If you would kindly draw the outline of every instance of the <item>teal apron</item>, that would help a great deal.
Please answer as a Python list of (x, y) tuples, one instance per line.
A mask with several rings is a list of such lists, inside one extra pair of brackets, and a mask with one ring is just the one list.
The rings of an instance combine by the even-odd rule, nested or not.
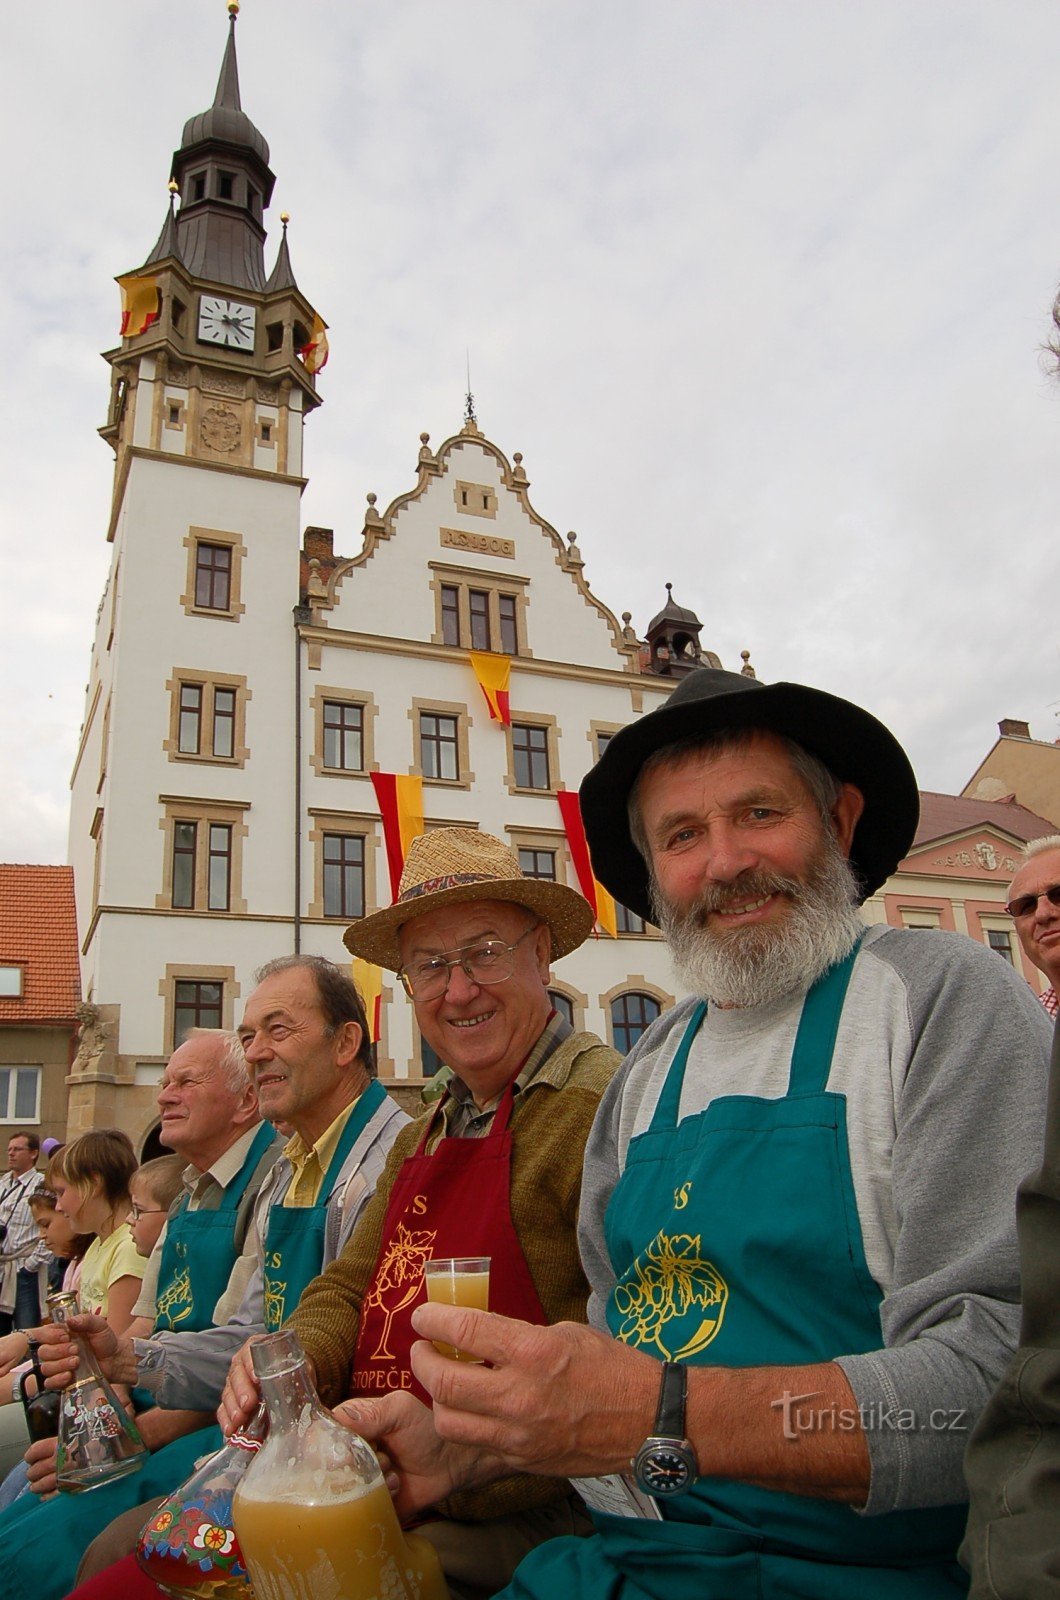
[(263, 1122), (236, 1177), (225, 1187), (217, 1209), (188, 1210), (188, 1195), (183, 1198), (180, 1209), (168, 1220), (159, 1271), (156, 1299), (156, 1330), (199, 1331), (212, 1325), (214, 1308), (226, 1288), (236, 1257), (234, 1230), (237, 1210), (262, 1157), (278, 1137), (271, 1123)]
[(385, 1101), (387, 1094), (378, 1080), (372, 1080), (354, 1107), (345, 1125), (314, 1205), (308, 1208), (271, 1206), (268, 1216), (264, 1246), (264, 1297), (266, 1330), (271, 1333), (278, 1331), (290, 1310), (295, 1308), (305, 1288), (322, 1271), (328, 1202), (355, 1141)]
[[(702, 1004), (692, 1013), (648, 1130), (630, 1141), (625, 1167), (605, 1214), (605, 1237), (617, 1278), (606, 1316), (613, 1336), (661, 1360), (734, 1367), (816, 1364), (881, 1348), (880, 1291), (867, 1268), (849, 1162), (845, 1096), (826, 1091), (838, 1025), (856, 951), (817, 982), (804, 1001), (785, 1097), (773, 1100), (733, 1095), (715, 1100), (701, 1113), (678, 1120), (688, 1054), (707, 1009)], [(862, 1517), (847, 1505), (706, 1477), (689, 1492), (661, 1505), (665, 1521), (593, 1515), (599, 1538), (556, 1541), (529, 1555), (505, 1596), (576, 1594), (583, 1600), (851, 1600), (942, 1600), (965, 1593), (968, 1581), (954, 1559), (965, 1521), (964, 1505)]]
[[(221, 1448), (221, 1430), (213, 1425), (176, 1440), (149, 1456), (140, 1472), (80, 1496), (63, 1495), (42, 1503), (35, 1494), (23, 1496), (0, 1513), (0, 1541), (12, 1570), (32, 1571), (33, 1600), (60, 1600), (72, 1588), (82, 1553), (98, 1532), (116, 1516), (138, 1504), (172, 1493), (192, 1472), (195, 1462)], [(285, 1305), (294, 1307), (308, 1283), (322, 1271), (327, 1204), (353, 1143), (386, 1098), (379, 1080), (373, 1080), (352, 1110), (322, 1184), (316, 1205), (306, 1208), (270, 1207), (265, 1244), (265, 1300), (268, 1329), (275, 1332), (283, 1318)], [(41, 1550), (47, 1549), (48, 1560), (40, 1560)]]

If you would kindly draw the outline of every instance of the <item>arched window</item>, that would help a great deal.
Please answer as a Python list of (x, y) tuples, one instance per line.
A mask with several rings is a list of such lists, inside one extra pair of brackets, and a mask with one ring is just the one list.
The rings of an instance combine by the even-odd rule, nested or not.
[(574, 1018), (573, 1003), (567, 995), (557, 989), (550, 989), (548, 993), (554, 1007), (558, 1014), (564, 1018), (570, 1026), (574, 1027)]
[(430, 1045), (425, 1038), (421, 1038), (421, 1062), (422, 1074), (425, 1079), (433, 1077), (443, 1064), (440, 1058)]
[(614, 1048), (623, 1054), (627, 1054), (649, 1025), (661, 1014), (661, 1004), (654, 996), (638, 991), (629, 991), (618, 996), (611, 1002), (610, 1011)]

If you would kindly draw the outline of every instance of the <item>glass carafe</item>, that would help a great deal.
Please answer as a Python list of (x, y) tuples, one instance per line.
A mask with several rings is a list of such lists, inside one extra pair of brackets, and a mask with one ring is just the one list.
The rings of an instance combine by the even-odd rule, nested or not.
[(267, 1424), (264, 1406), (246, 1429), (236, 1432), (159, 1506), (142, 1531), (135, 1551), (140, 1567), (163, 1592), (179, 1600), (254, 1600), (245, 1564), (232, 1523), (232, 1496), (260, 1448)]
[[(60, 1492), (82, 1493), (141, 1469), (147, 1453), (139, 1432), (102, 1372), (88, 1342), (69, 1330), (78, 1352), (79, 1366), (77, 1374), (62, 1391), (57, 1434), (56, 1477)], [(77, 1295), (71, 1291), (63, 1291), (48, 1297), (48, 1304), (54, 1323), (63, 1323), (78, 1311)]]
[(238, 1487), (233, 1502), (233, 1521), (257, 1600), (395, 1600), (447, 1600), (448, 1593), (434, 1549), (424, 1538), (405, 1539), (374, 1453), (362, 1439), (336, 1422), (318, 1400), (299, 1341), (292, 1332), (280, 1332), (254, 1343), (251, 1354), (269, 1416), (269, 1434)]

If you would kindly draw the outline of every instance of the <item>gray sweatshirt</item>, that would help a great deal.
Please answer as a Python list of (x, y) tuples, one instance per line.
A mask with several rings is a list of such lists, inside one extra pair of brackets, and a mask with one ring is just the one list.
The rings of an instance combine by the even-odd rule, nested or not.
[[(962, 1461), (968, 1434), (1014, 1351), (1019, 1322), (1019, 1271), (1014, 1219), (1015, 1187), (1040, 1155), (1050, 1028), (1042, 1006), (1008, 963), (966, 937), (934, 930), (898, 930), (877, 926), (867, 931), (851, 977), (827, 1088), (845, 1096), (852, 1175), (867, 1264), (881, 1291), (881, 1349), (860, 1355), (833, 1352), (851, 1384), (864, 1420), (871, 1463), (869, 1514), (964, 1501)], [(580, 1248), (591, 1288), (589, 1321), (606, 1332), (605, 1309), (616, 1277), (604, 1240), (603, 1218), (632, 1137), (646, 1130), (696, 1000), (685, 1000), (645, 1032), (604, 1095), (586, 1148), (579, 1229)], [(784, 1095), (803, 998), (799, 995), (747, 1011), (710, 1008), (690, 1052), (680, 1106), (681, 1119), (732, 1093), (773, 1099)]]

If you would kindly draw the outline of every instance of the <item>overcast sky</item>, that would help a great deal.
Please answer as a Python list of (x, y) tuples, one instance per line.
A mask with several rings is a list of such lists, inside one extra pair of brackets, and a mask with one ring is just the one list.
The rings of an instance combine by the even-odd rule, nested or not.
[[(909, 748), (923, 788), (958, 791), (993, 742), (999, 716), (1026, 718), (1036, 738), (1057, 739), (1060, 707), (1060, 386), (1042, 357), (1060, 266), (1060, 9), (1054, 0), (595, 0), (384, 0), (245, 0), (237, 29), (243, 106), (269, 140), (276, 179), (266, 257), (271, 266), (284, 209), (298, 282), (330, 325), (331, 360), (319, 383), (325, 403), (308, 423), (304, 521), (332, 527), (341, 553), (356, 553), (367, 490), (383, 504), (413, 485), (420, 431), (438, 443), (461, 426), (466, 349), (481, 427), (509, 455), (521, 449), (536, 509), (563, 532), (575, 528), (593, 591), (642, 632), (673, 581), (675, 597), (703, 619), (703, 642), (733, 668), (746, 647), (761, 678), (798, 680), (850, 696), (883, 717)], [(0, 323), (7, 355), (0, 416), (3, 570), (0, 859), (60, 862), (95, 611), (105, 580), (112, 455), (94, 431), (105, 420), (109, 373), (98, 353), (118, 342), (118, 274), (141, 264), (163, 223), (170, 160), (186, 118), (211, 103), (228, 25), (222, 0), (66, 0), (18, 6), (3, 5)]]

